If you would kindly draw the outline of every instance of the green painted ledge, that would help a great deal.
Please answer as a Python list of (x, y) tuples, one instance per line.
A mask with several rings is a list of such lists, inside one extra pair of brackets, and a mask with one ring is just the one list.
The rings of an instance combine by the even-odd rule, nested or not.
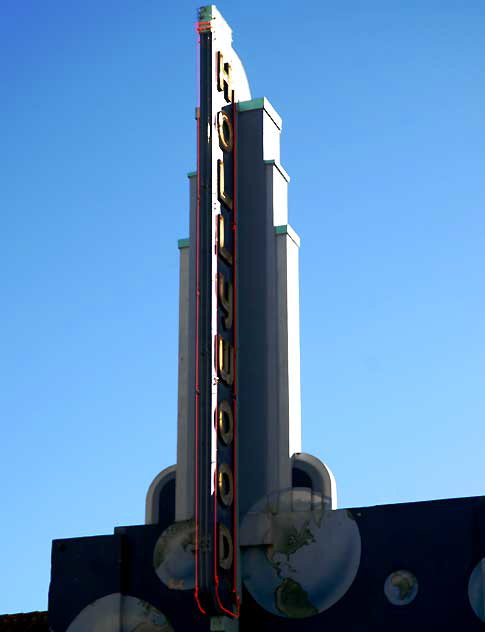
[(281, 225), (275, 226), (275, 235), (288, 235), (297, 246), (300, 247), (300, 243), (301, 241), (299, 236), (290, 225)]
[(204, 5), (206, 6), (201, 6), (199, 9), (199, 20), (202, 21), (207, 21), (211, 20), (213, 16), (212, 14), (212, 10), (214, 5)]
[(260, 97), (262, 98), (257, 98), (247, 101), (242, 101), (237, 104), (237, 108), (239, 112), (243, 112), (247, 111), (263, 109), (268, 114), (275, 124), (281, 131), (282, 127), (282, 119), (266, 97)]
[(201, 6), (198, 11), (199, 21), (204, 22), (212, 22), (211, 27), (211, 31), (213, 26), (217, 28), (224, 28), (228, 31), (230, 36), (228, 41), (232, 41), (232, 30), (220, 12), (214, 4)]
[(178, 247), (181, 251), (181, 249), (189, 248), (190, 244), (190, 240), (187, 238), (183, 239), (179, 239), (178, 242)]
[(198, 176), (197, 175), (197, 171), (192, 171), (187, 173), (187, 176), (190, 180), (190, 178)]

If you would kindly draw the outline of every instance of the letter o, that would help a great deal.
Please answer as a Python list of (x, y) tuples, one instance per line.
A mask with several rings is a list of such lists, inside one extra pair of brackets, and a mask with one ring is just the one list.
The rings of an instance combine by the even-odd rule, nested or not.
[(231, 120), (228, 114), (224, 111), (220, 111), (217, 118), (218, 124), (218, 134), (221, 148), (226, 151), (231, 151), (233, 148), (233, 129)]
[(233, 552), (234, 552), (232, 536), (229, 530), (223, 523), (219, 523), (219, 537), (218, 550), (219, 564), (223, 569), (228, 570), (231, 568), (233, 561)]
[(228, 464), (223, 464), (219, 466), (218, 473), (218, 485), (219, 497), (222, 503), (227, 507), (231, 505), (233, 501), (234, 490), (234, 486), (232, 470)]
[(218, 410), (218, 427), (219, 435), (222, 441), (226, 446), (232, 443), (234, 434), (234, 427), (232, 407), (227, 400), (224, 400), (219, 403)]

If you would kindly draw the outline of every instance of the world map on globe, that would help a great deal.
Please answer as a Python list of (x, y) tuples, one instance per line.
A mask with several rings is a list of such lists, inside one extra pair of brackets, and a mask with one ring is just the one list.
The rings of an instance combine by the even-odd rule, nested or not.
[(313, 616), (328, 608), (341, 598), (352, 584), (359, 567), (361, 550), (361, 542), (357, 522), (348, 510), (327, 510), (317, 496), (309, 490), (302, 488), (287, 490), (263, 499), (252, 508), (251, 514), (268, 514), (271, 525), (271, 545), (246, 547), (243, 553), (243, 579), (253, 598), (265, 609), (279, 616), (293, 618), (303, 618)]
[(384, 585), (384, 591), (390, 603), (400, 606), (403, 605), (407, 605), (415, 599), (418, 591), (418, 583), (414, 574), (407, 570), (399, 570), (390, 574), (387, 578)]

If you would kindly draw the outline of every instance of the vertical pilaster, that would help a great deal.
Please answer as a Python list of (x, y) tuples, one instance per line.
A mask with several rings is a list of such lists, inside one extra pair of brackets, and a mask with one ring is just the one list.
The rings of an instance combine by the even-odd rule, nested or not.
[(275, 227), (276, 239), (277, 266), (278, 324), (278, 367), (279, 389), (279, 416), (280, 424), (288, 427), (287, 442), (288, 456), (301, 452), (301, 423), (300, 346), (299, 293), (299, 250), (300, 240), (298, 236), (289, 225), (280, 225)]
[(193, 439), (191, 435), (188, 422), (190, 402), (188, 396), (189, 350), (189, 312), (188, 308), (189, 300), (189, 240), (179, 240), (180, 264), (179, 301), (178, 380), (178, 414), (176, 494), (176, 520), (182, 520), (190, 518), (193, 513), (189, 490), (190, 486), (189, 480), (194, 479), (191, 471), (190, 456), (193, 451)]
[(300, 449), (301, 433), (299, 355), (298, 246), (291, 236), (298, 240), (294, 233), (278, 234), (274, 226), (287, 225), (287, 186), (289, 178), (279, 163), (281, 119), (266, 98), (239, 103), (238, 184), (238, 205), (239, 280), (238, 284), (239, 362), (238, 396), (239, 406), (239, 455), (240, 511), (243, 516), (261, 496), (292, 486), (290, 458), (291, 452)]
[(195, 373), (195, 248), (195, 221), (197, 177), (195, 173), (189, 173), (190, 197), (190, 240), (179, 240), (180, 262), (179, 314), (179, 356), (178, 379), (178, 407), (177, 458), (176, 483), (176, 520), (186, 520), (194, 517), (195, 501), (194, 495), (195, 431), (194, 409)]

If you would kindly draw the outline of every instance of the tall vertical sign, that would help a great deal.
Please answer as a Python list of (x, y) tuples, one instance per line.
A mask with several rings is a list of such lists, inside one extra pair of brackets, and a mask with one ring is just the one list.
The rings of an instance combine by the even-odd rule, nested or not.
[[(231, 30), (213, 4), (199, 11), (200, 98), (197, 121), (198, 139), (197, 182), (190, 173), (190, 239), (181, 258), (179, 401), (178, 463), (158, 474), (147, 494), (147, 525), (115, 527), (115, 534), (53, 541), (48, 624), (51, 632), (173, 630), (186, 632), (270, 630), (274, 632), (319, 632), (339, 629), (474, 631), (485, 630), (485, 497), (335, 510), (335, 483), (329, 469), (315, 457), (301, 452), (299, 374), (298, 237), (287, 222), (287, 175), (279, 161), (281, 119), (266, 98), (252, 99), (244, 70), (232, 46)], [(245, 557), (244, 582), (249, 597), (239, 610), (238, 539)], [(195, 602), (192, 557), (194, 508), (195, 512)], [(194, 392), (194, 408), (188, 409), (188, 392)]]
[(200, 99), (197, 124), (198, 129), (196, 281), (196, 388), (195, 399), (196, 445), (196, 582), (195, 597), (200, 610), (210, 615), (239, 616), (237, 553), (237, 409), (236, 304), (237, 290), (236, 264), (237, 260), (236, 243), (237, 210), (236, 191), (236, 101), (232, 59), (236, 57), (231, 47), (230, 30), (213, 5), (200, 10), (198, 25), (200, 64)]

